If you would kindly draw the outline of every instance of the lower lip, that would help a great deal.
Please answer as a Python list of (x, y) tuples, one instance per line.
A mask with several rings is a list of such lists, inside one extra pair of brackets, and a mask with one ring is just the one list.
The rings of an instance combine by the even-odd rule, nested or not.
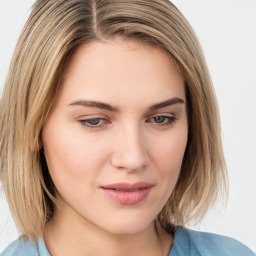
[(148, 187), (135, 191), (117, 191), (119, 190), (101, 188), (106, 196), (121, 204), (127, 205), (131, 205), (136, 204), (144, 200), (149, 194), (152, 187)]

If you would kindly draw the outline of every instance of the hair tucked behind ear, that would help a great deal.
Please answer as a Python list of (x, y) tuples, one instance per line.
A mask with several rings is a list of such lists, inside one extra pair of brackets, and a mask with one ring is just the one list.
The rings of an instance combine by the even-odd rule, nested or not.
[(119, 36), (125, 40), (137, 40), (162, 47), (172, 56), (183, 74), (186, 85), (189, 133), (188, 142), (179, 179), (169, 201), (159, 215), (160, 224), (167, 229), (172, 230), (175, 225), (184, 225), (191, 220), (200, 220), (212, 204), (216, 200), (219, 193), (227, 188), (227, 177), (221, 143), (219, 115), (214, 92), (203, 54), (197, 39), (192, 29), (186, 20), (173, 4), (167, 0), (38, 0), (34, 5), (30, 16), (23, 30), (15, 49), (0, 105), (0, 172), (4, 190), (13, 216), (22, 235), (34, 240), (41, 235), (45, 224), (54, 214), (54, 186), (51, 181), (41, 148), (40, 134), (42, 127), (54, 101), (60, 80), (64, 69), (70, 57), (78, 46), (96, 40), (108, 40)]

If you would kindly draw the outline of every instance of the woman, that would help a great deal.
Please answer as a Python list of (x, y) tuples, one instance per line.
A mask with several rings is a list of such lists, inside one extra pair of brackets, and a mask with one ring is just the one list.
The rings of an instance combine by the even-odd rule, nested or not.
[(194, 32), (180, 12), (167, 0), (148, 1), (144, 0), (39, 0), (35, 4), (16, 47), (2, 99), (0, 116), (1, 130), (0, 140), (1, 150), (0, 170), (4, 190), (17, 226), (22, 236), (8, 247), (1, 255), (191, 255), (255, 255), (252, 251), (233, 239), (207, 233), (196, 232), (185, 228), (187, 222), (201, 220), (207, 210), (216, 200), (219, 192), (227, 187), (227, 178), (222, 150), (217, 105), (204, 58)]

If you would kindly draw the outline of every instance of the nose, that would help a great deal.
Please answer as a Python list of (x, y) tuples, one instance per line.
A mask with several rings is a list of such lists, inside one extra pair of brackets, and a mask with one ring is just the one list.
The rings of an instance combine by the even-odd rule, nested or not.
[(138, 127), (133, 126), (129, 126), (121, 129), (115, 134), (115, 138), (113, 141), (114, 145), (112, 145), (114, 149), (111, 158), (111, 164), (116, 168), (125, 170), (129, 172), (137, 171), (143, 169), (147, 165), (149, 160), (147, 150), (146, 141), (143, 135), (143, 131)]

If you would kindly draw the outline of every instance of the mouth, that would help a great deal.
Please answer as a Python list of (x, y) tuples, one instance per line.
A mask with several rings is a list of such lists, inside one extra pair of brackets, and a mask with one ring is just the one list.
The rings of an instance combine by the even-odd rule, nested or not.
[(107, 197), (113, 200), (118, 203), (126, 205), (130, 205), (137, 204), (142, 201), (146, 199), (150, 192), (152, 187), (154, 185), (146, 182), (139, 182), (134, 184), (126, 183), (118, 183), (102, 186), (101, 189)]
[[(145, 188), (131, 189), (114, 189), (114, 188), (111, 190), (119, 191), (128, 192), (139, 191), (145, 189)], [(107, 188), (110, 189), (112, 188)]]

